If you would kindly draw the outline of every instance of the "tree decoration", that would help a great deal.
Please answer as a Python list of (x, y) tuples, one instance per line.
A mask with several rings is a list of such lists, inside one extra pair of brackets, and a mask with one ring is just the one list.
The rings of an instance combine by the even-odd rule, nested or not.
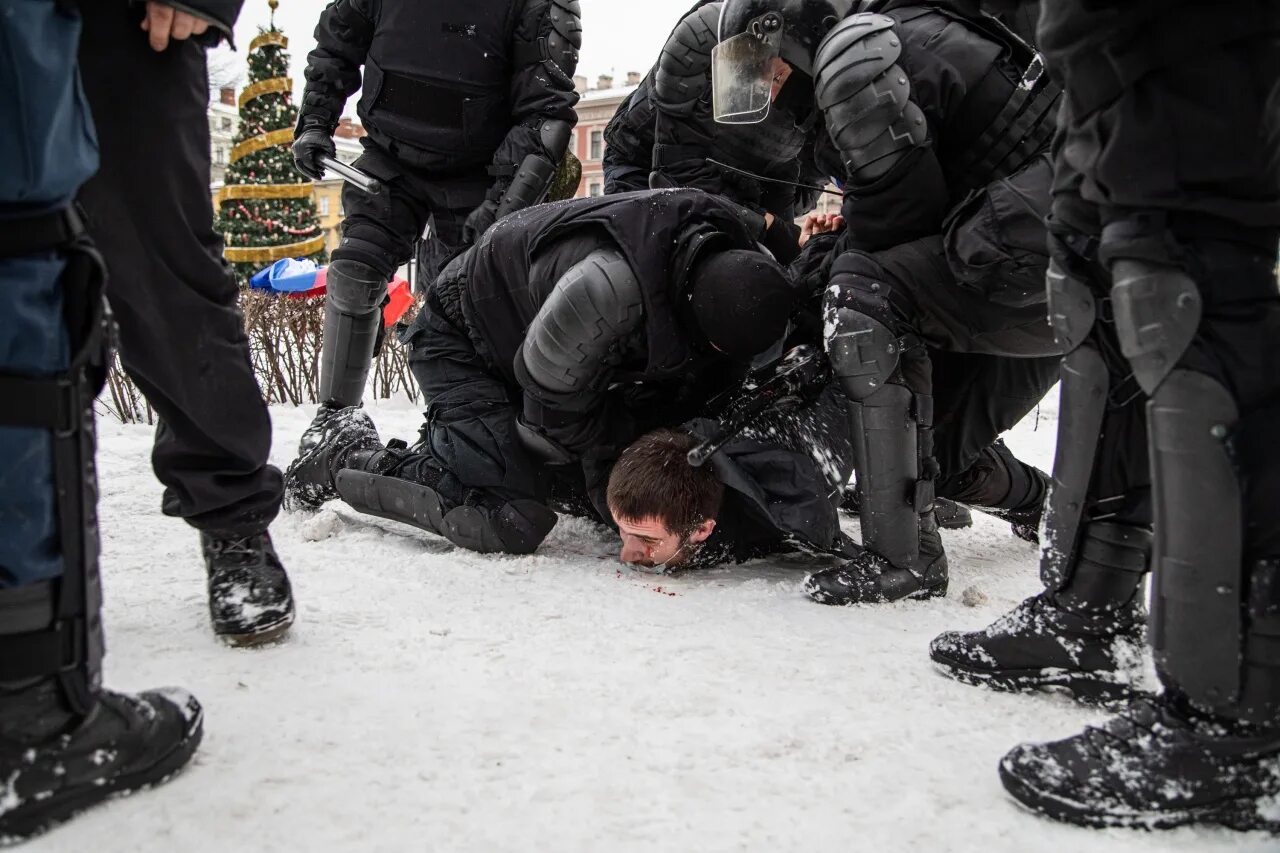
[(272, 11), (271, 24), (248, 45), (249, 84), (239, 96), (240, 125), (226, 173), (226, 185), (219, 190), (217, 227), (225, 239), (224, 257), (231, 263), (241, 286), (247, 286), (248, 278), (268, 264), (284, 258), (309, 258), (321, 264), (326, 261), (325, 242), (315, 205), (310, 181), (296, 170), (290, 150), (298, 111), (292, 102), (292, 81), (289, 77), (288, 37), (273, 24), (277, 0), (268, 0)]

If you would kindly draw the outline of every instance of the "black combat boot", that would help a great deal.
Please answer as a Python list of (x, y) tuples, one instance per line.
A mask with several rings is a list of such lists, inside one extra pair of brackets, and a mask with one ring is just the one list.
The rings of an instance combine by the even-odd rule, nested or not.
[(202, 737), (202, 712), (199, 703), (188, 692), (170, 687), (131, 696), (97, 688), (97, 660), (66, 661), (46, 656), (44, 637), (59, 637), (53, 647), (64, 655), (75, 651), (72, 633), (95, 630), (85, 622), (55, 621), (55, 583), (46, 583), (0, 591), (0, 845), (24, 841), (74, 817), (78, 813), (109, 798), (162, 783), (188, 764)]
[(803, 589), (813, 600), (823, 604), (840, 605), (890, 602), (906, 598), (917, 599), (946, 596), (948, 586), (948, 565), (934, 513), (930, 511), (919, 517), (919, 559), (910, 565), (895, 565), (879, 554), (868, 550), (844, 565), (812, 574), (806, 578)]
[(332, 402), (324, 402), (318, 407), (317, 412), (312, 421), (302, 434), (300, 438), (298, 453), (299, 458), (304, 456), (320, 441), (331, 418), (345, 408), (340, 403)]
[(1280, 727), (1256, 727), (1202, 716), (1174, 694), (1167, 692), (1159, 696), (1137, 698), (1119, 716), (1072, 737), (1048, 744), (1023, 744), (1003, 757), (998, 768), (1006, 790), (1024, 806), (1054, 819), (1089, 827), (1169, 828), (1192, 823), (1213, 823), (1237, 829), (1280, 831)]
[(945, 673), (961, 681), (1008, 691), (1023, 691), (1044, 688), (1063, 688), (1086, 703), (1128, 699), (1141, 677), (1145, 632), (1145, 615), (1140, 593), (1150, 549), (1151, 533), (1145, 528), (1095, 521), (1086, 528), (1074, 573), (1063, 590), (1046, 591), (1026, 600), (985, 630), (969, 633), (947, 632), (931, 642), (930, 657)]
[(375, 426), (369, 417), (358, 406), (343, 409), (329, 411), (320, 425), (318, 434), (307, 449), (287, 468), (285, 475), (285, 505), (287, 509), (317, 509), (325, 503), (339, 497), (334, 481), (338, 471), (346, 466), (347, 457), (355, 450), (381, 450), (382, 446)]
[(982, 453), (967, 470), (958, 475), (939, 480), (938, 491), (959, 502), (1009, 522), (1014, 535), (1023, 540), (1039, 544), (1039, 530), (1050, 480), (1047, 474), (1017, 459), (1001, 440), (997, 440)]
[(241, 537), (228, 537), (201, 532), (202, 548), (207, 567), (210, 611), (215, 634), (232, 645), (245, 646), (262, 644), (280, 638), (293, 623), (295, 611), (289, 578), (277, 555), (267, 532)]

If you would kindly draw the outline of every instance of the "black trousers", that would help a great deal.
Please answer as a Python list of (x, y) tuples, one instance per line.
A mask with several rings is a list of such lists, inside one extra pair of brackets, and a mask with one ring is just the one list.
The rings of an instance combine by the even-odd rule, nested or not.
[[(1275, 436), (1280, 413), (1280, 289), (1274, 279), (1280, 212), (1280, 7), (1258, 0), (1234, 0), (1213, 5), (1214, 27), (1205, 28), (1204, 4), (1175, 0), (1103, 3), (1063, 0), (1046, 6), (1039, 33), (1047, 61), (1065, 81), (1067, 95), (1056, 152), (1054, 218), (1061, 256), (1086, 272), (1102, 305), (1111, 296), (1107, 258), (1145, 261), (1181, 271), (1194, 282), (1203, 302), (1198, 328), (1174, 370), (1210, 378), (1231, 396), (1239, 415), (1225, 443), (1237, 480), (1238, 496), (1186, 485), (1186, 473), (1201, 470), (1201, 456), (1183, 453), (1182, 436), (1159, 431), (1146, 397), (1135, 386), (1107, 315), (1095, 325), (1091, 343), (1104, 353), (1113, 395), (1093, 471), (1088, 512), (1101, 517), (1113, 511), (1105, 501), (1153, 487), (1147, 459), (1160, 459), (1166, 481), (1153, 485), (1157, 544), (1152, 635), (1161, 679), (1168, 689), (1196, 691), (1192, 699), (1215, 712), (1256, 723), (1274, 724), (1280, 711), (1280, 452)], [(1161, 555), (1162, 542), (1182, 542), (1161, 526), (1164, 507), (1202, 503), (1207, 508), (1234, 504), (1240, 498), (1243, 566), (1206, 565), (1181, 554)], [(1205, 675), (1240, 664), (1242, 676), (1240, 695), (1207, 697)], [(1194, 517), (1181, 520), (1207, 539), (1223, 534)], [(1238, 594), (1239, 604), (1229, 600), (1227, 620), (1213, 598)], [(1200, 577), (1224, 579), (1215, 589), (1196, 584)], [(1228, 654), (1201, 656), (1200, 649), (1227, 646)]]
[[(332, 253), (333, 260), (348, 259), (364, 263), (388, 278), (412, 257), (415, 245), (419, 245), (418, 256), (419, 290), (435, 278), (446, 263), (464, 247), (464, 227), (467, 216), (483, 202), (492, 180), (483, 168), (449, 176), (433, 175), (405, 164), (367, 138), (363, 142), (366, 150), (353, 165), (383, 181), (387, 191), (378, 196), (372, 196), (349, 184), (342, 191), (344, 214), (341, 245)], [(429, 223), (431, 228), (431, 237), (417, 244)]]
[(174, 42), (162, 54), (152, 51), (139, 27), (139, 15), (129, 3), (82, 3), (81, 71), (101, 147), (101, 169), (80, 193), (93, 238), (105, 258), (109, 273), (107, 294), (118, 324), (122, 363), (160, 417), (152, 460), (157, 477), (165, 485), (163, 512), (183, 518), (197, 528), (236, 537), (263, 531), (278, 512), (282, 493), (281, 472), (268, 464), (272, 424), (252, 370), (234, 278), (221, 258), (222, 238), (213, 232), (210, 194), (210, 141), (207, 121), (208, 85), (204, 50), (191, 42)]
[(445, 499), (460, 504), (471, 489), (504, 501), (520, 499), (545, 500), (548, 484), (543, 475), (544, 464), (530, 455), (516, 436), (516, 415), (520, 410), (519, 393), (483, 360), (465, 330), (446, 315), (431, 291), (404, 342), (410, 346), (410, 367), (426, 401), (425, 423), (421, 433), (421, 456), (401, 463), (393, 475), (430, 484), (433, 478), (422, 476), (417, 469), (421, 464), (441, 469), (444, 473), (436, 488)]
[(890, 303), (901, 328), (909, 330), (925, 345), (904, 356), (900, 366), (904, 383), (916, 393), (934, 396), (935, 454), (944, 480), (964, 473), (991, 444), (1030, 412), (1058, 379), (1059, 360), (1042, 299), (1018, 307), (993, 301), (985, 291), (959, 283), (947, 260), (943, 237), (934, 235), (874, 253), (845, 253), (833, 266), (831, 284), (839, 285), (853, 276), (887, 283)]
[[(1196, 3), (1121, 2), (1106, 10), (1104, 27), (1093, 5), (1074, 0), (1047, 7), (1040, 29), (1047, 55), (1069, 84), (1056, 147), (1053, 216), (1059, 255), (1095, 284), (1097, 299), (1109, 298), (1110, 277), (1095, 252), (1106, 226), (1138, 215), (1163, 222), (1169, 249), (1193, 275), (1206, 301), (1200, 330), (1179, 366), (1211, 375), (1236, 395), (1244, 427), (1236, 447), (1239, 469), (1246, 472), (1246, 557), (1280, 558), (1280, 450), (1272, 439), (1262, 439), (1280, 413), (1280, 289), (1266, 301), (1239, 302), (1234, 293), (1247, 276), (1257, 277), (1255, 256), (1269, 269), (1280, 231), (1280, 55), (1266, 37), (1235, 38), (1216, 45), (1203, 38), (1193, 57), (1168, 56), (1166, 66), (1113, 93), (1116, 99), (1099, 106), (1095, 91), (1101, 43), (1154, 26), (1169, 44), (1192, 35), (1197, 17)], [(1105, 356), (1110, 374), (1110, 403), (1090, 494), (1089, 514), (1150, 524), (1147, 399), (1133, 379), (1107, 316), (1093, 330), (1092, 342)], [(1248, 21), (1244, 10), (1261, 4), (1242, 0), (1219, 10), (1233, 20)], [(1280, 12), (1271, 12), (1274, 29), (1280, 30)], [(1126, 57), (1121, 50), (1116, 63), (1151, 57)]]

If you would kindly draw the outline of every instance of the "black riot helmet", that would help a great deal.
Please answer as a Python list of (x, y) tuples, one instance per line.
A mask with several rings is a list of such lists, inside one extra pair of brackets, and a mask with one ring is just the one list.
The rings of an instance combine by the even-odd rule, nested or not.
[(849, 15), (856, 4), (855, 0), (724, 0), (719, 23), (719, 43), (713, 51), (713, 108), (716, 122), (732, 124), (748, 124), (763, 121), (769, 113), (775, 59), (780, 58), (797, 70), (812, 77), (814, 56), (821, 41), (838, 23)]

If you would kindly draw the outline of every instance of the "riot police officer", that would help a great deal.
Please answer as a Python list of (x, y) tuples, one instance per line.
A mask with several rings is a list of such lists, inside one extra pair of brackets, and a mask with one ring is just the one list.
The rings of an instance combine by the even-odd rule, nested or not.
[(320, 368), (321, 410), (302, 440), (304, 451), (332, 410), (360, 404), (382, 323), (380, 308), (390, 276), (409, 259), (416, 241), (430, 222), (434, 242), (423, 278), (429, 281), (443, 260), (485, 232), (500, 216), (542, 201), (566, 150), (575, 120), (576, 93), (572, 81), (580, 45), (579, 0), (453, 0), (425, 3), (408, 0), (336, 0), (322, 13), (316, 30), (317, 46), (309, 55), (293, 153), (300, 171), (316, 180), (324, 173), (318, 158), (334, 153), (332, 137), (347, 97), (361, 89), (358, 113), (368, 133), (358, 167), (384, 181), (385, 195), (369, 196), (350, 186), (344, 191), (343, 237), (329, 267), (325, 325)]
[(1134, 698), (1116, 718), (1064, 741), (1018, 746), (999, 763), (1003, 784), (1021, 803), (1052, 818), (1090, 826), (1170, 827), (1195, 821), (1280, 832), (1274, 806), (1280, 787), (1280, 447), (1275, 440), (1280, 411), (1280, 296), (1275, 269), (1280, 227), (1280, 7), (1263, 0), (1235, 0), (1206, 7), (1186, 0), (1101, 3), (1063, 0), (1046, 6), (1039, 30), (1047, 61), (1067, 88), (1056, 165), (1049, 286), (1053, 326), (1068, 353), (1064, 363), (1057, 452), (1040, 573), (1046, 589), (982, 632), (942, 634), (931, 646), (934, 662), (961, 680), (1015, 691), (1057, 686), (1083, 699), (1123, 698), (1142, 659), (1145, 574), (1152, 571), (1149, 635), (1163, 692)]
[[(814, 239), (805, 253), (827, 252), (819, 262), (803, 257), (826, 296), (827, 346), (849, 398), (857, 443), (861, 526), (866, 553), (844, 566), (811, 575), (805, 586), (811, 597), (823, 603), (846, 604), (945, 594), (948, 574), (934, 510), (938, 472), (963, 471), (1041, 398), (1056, 377), (1059, 351), (1044, 320), (1045, 225), (1051, 175), (1047, 152), (1059, 97), (1030, 46), (971, 2), (955, 0), (725, 0), (713, 62), (713, 108), (719, 122), (747, 125), (767, 119), (775, 79), (812, 87), (843, 172), (845, 233), (837, 239)], [(1043, 500), (1042, 485), (998, 465), (967, 489), (973, 502), (1017, 513)], [(951, 445), (934, 447), (935, 423), (950, 423)]]
[(684, 15), (669, 36), (652, 71), (618, 109), (605, 130), (606, 149), (604, 163), (606, 194), (658, 187), (691, 187), (722, 195), (773, 218), (764, 243), (780, 260), (789, 261), (798, 251), (798, 233), (792, 221), (812, 209), (827, 178), (818, 174), (814, 159), (814, 141), (821, 130), (811, 90), (801, 86), (783, 86), (780, 80), (773, 93), (776, 103), (766, 120), (746, 128), (728, 128), (715, 123), (711, 109), (711, 53), (717, 42), (717, 27), (723, 3), (703, 1)]

